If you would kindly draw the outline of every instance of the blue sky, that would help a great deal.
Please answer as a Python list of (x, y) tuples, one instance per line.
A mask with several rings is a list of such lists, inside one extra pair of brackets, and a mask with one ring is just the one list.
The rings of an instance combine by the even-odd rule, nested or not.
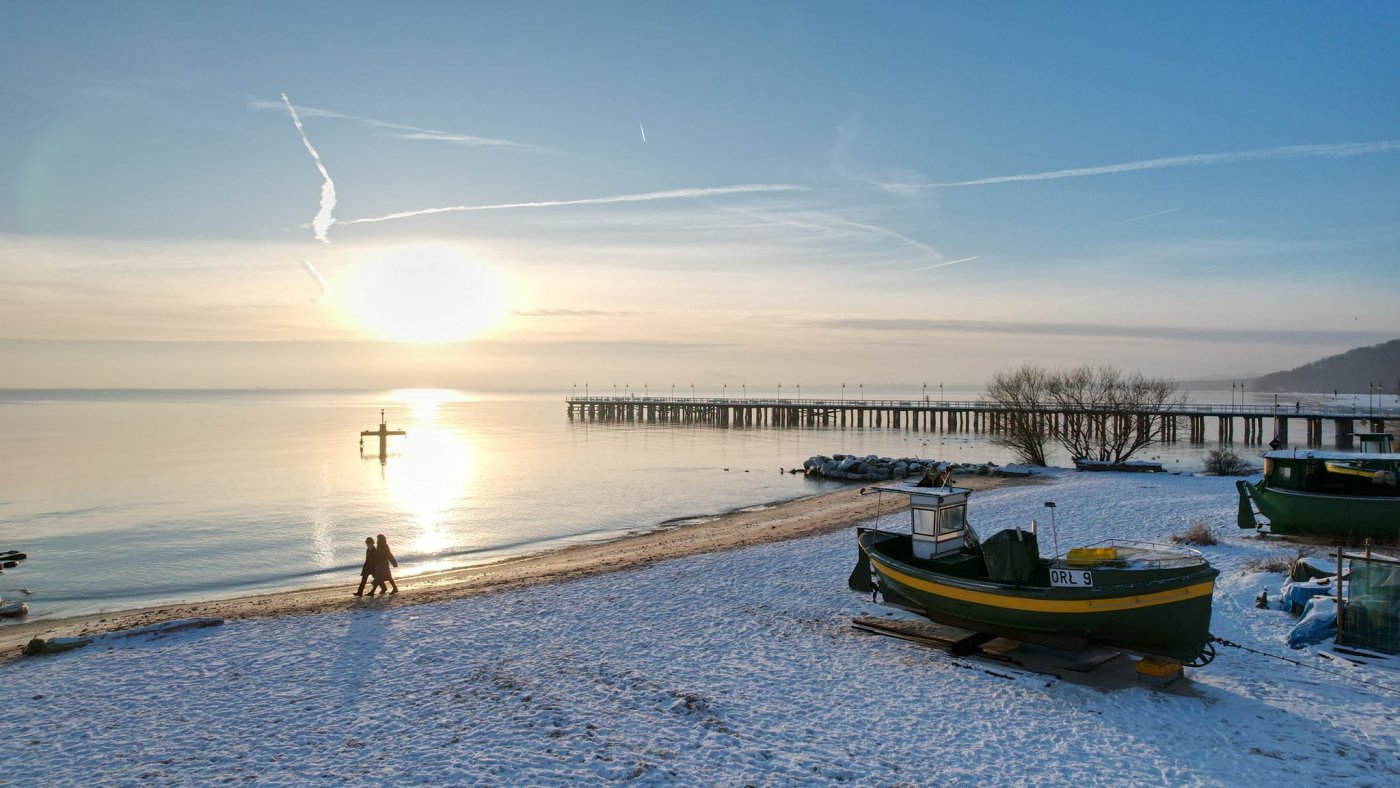
[[(981, 383), (992, 370), (1034, 359), (1047, 364), (1108, 363), (1181, 378), (1269, 371), (1400, 335), (1400, 56), (1400, 10), (1391, 4), (891, 3), (101, 3), (8, 3), (0, 12), (0, 314), (0, 345), (11, 360), (8, 385), (448, 385), (479, 389), (683, 379), (701, 386), (805, 380), (813, 391), (845, 381)], [(391, 330), (441, 309), (450, 341)], [(462, 278), (411, 263), (417, 255), (463, 270)], [(377, 313), (372, 291), (413, 314)], [(312, 148), (333, 182), (329, 212)], [(467, 327), (450, 324), (466, 312), (492, 316)], [(304, 142), (281, 95), (299, 115)]]

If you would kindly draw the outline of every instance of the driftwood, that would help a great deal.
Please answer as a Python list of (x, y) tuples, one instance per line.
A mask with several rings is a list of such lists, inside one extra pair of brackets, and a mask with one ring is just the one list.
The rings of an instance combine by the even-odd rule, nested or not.
[(226, 620), (221, 617), (204, 617), (170, 621), (132, 628), (97, 636), (59, 637), (46, 639), (34, 637), (23, 650), (24, 656), (46, 655), (60, 653), (84, 647), (100, 639), (113, 639), (143, 636), (151, 636), (162, 637), (171, 633), (189, 629), (204, 628), (222, 625)]

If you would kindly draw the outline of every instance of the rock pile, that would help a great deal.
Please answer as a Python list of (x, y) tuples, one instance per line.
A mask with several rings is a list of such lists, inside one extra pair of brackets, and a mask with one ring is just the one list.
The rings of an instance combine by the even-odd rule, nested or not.
[(813, 456), (803, 463), (805, 474), (810, 477), (859, 481), (876, 481), (902, 479), (911, 476), (922, 476), (927, 468), (937, 463), (931, 460), (912, 458), (894, 459), (871, 454), (864, 457), (842, 454), (836, 454), (830, 457), (823, 455)]

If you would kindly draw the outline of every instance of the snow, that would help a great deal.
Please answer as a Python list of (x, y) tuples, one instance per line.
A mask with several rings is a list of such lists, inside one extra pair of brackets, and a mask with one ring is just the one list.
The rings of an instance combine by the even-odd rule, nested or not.
[(1230, 648), (1166, 692), (1142, 686), (1107, 691), (1047, 676), (1014, 672), (851, 629), (851, 617), (875, 610), (868, 597), (844, 588), (856, 552), (850, 532), (669, 561), (633, 571), (416, 607), (387, 599), (383, 609), (239, 622), (158, 637), (105, 638), (84, 650), (16, 662), (0, 667), (12, 692), (0, 771), (7, 780), (42, 784), (255, 781), (261, 784), (349, 783), (545, 785), (622, 780), (693, 785), (851, 783), (861, 784), (1393, 785), (1400, 781), (1400, 670), (1323, 660), (1319, 646), (1290, 651), (1285, 642), (1294, 617), (1253, 606), (1261, 589), (1276, 599), (1284, 577), (1248, 571), (1248, 559), (1296, 552), (1296, 545), (1264, 541), (1234, 527), (1233, 479), (1076, 473), (1052, 473), (1053, 482), (973, 494), (970, 517), (982, 533), (1049, 515), (1042, 502), (1055, 499), (1060, 546), (1118, 538), (1162, 541), (1202, 520), (1222, 541), (1201, 550), (1220, 570), (1212, 631), (1236, 644), (1303, 662), (1301, 666)]

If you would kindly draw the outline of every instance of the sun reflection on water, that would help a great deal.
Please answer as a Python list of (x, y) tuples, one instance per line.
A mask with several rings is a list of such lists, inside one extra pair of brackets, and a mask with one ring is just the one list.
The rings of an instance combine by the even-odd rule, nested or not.
[[(450, 404), (469, 400), (463, 393), (448, 389), (401, 389), (392, 393), (394, 400), (410, 407), (413, 421), (406, 426), (407, 435), (402, 438), (398, 453), (388, 464), (385, 477), (387, 489), (393, 503), (406, 514), (411, 531), (407, 542), (396, 549), (408, 554), (430, 557), (455, 545), (449, 517), (468, 496), (476, 461), (475, 450), (468, 436), (445, 425), (442, 410)], [(412, 573), (430, 570), (434, 564), (416, 561)]]

